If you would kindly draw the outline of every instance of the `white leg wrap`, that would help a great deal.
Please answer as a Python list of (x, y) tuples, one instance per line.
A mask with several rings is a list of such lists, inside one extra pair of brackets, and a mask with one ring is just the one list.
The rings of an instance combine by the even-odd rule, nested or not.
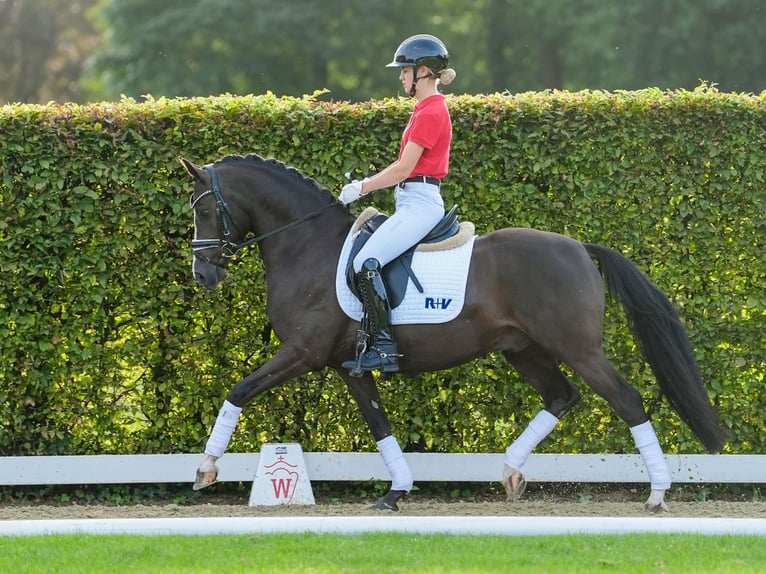
[(541, 410), (532, 420), (522, 434), (506, 449), (504, 462), (514, 470), (520, 470), (523, 465), (532, 451), (555, 427), (558, 423), (559, 419), (546, 410)]
[(391, 490), (399, 490), (409, 492), (413, 486), (413, 480), (411, 472), (399, 445), (395, 437), (391, 435), (377, 442), (378, 447), (381, 455), (392, 480)]
[(669, 467), (650, 421), (646, 422), (630, 428), (632, 434), (636, 445), (642, 457), (648, 473), (651, 485), (651, 489), (664, 491), (670, 488), (671, 484), (671, 475)]
[(216, 422), (206, 445), (205, 454), (220, 458), (224, 453), (229, 444), (231, 437), (236, 426), (242, 409), (241, 407), (237, 407), (225, 400), (218, 416)]

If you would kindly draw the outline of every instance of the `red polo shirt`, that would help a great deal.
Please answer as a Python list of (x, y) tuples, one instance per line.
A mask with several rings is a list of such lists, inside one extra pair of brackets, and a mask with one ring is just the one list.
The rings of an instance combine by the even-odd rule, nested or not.
[(402, 136), (400, 156), (407, 142), (412, 141), (422, 146), (424, 150), (419, 160), (409, 177), (424, 175), (439, 179), (443, 179), (448, 173), (450, 147), (452, 135), (451, 119), (445, 101), (445, 96), (441, 94), (435, 94), (417, 103)]

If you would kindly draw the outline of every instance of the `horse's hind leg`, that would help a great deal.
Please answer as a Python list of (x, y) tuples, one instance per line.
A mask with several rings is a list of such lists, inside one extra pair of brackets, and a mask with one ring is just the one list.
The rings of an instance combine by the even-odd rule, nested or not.
[(594, 391), (604, 398), (629, 427), (635, 443), (646, 467), (651, 486), (651, 494), (645, 505), (646, 511), (654, 513), (668, 510), (664, 497), (665, 491), (671, 487), (670, 469), (650, 421), (645, 411), (640, 393), (629, 384), (609, 362), (601, 351), (584, 360), (568, 362)]
[(513, 365), (525, 381), (535, 388), (542, 397), (545, 408), (536, 415), (525, 429), (507, 449), (504, 457), (503, 482), (509, 500), (517, 500), (522, 494), (527, 483), (521, 470), (532, 450), (553, 430), (560, 420), (580, 399), (579, 392), (562, 373), (556, 360), (545, 352), (538, 345), (534, 344), (521, 351), (504, 353), (509, 362)]

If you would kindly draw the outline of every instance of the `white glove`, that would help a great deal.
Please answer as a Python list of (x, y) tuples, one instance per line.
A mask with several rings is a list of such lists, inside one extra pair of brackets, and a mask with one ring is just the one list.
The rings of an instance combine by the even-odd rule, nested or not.
[(338, 198), (345, 206), (361, 198), (362, 196), (362, 181), (353, 180), (354, 181), (344, 186)]

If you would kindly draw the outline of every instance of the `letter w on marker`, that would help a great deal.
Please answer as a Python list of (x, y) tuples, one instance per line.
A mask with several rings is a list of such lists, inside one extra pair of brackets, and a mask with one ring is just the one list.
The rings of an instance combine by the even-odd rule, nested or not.
[(272, 485), (274, 492), (275, 498), (288, 498), (290, 490), (292, 479), (288, 478), (289, 479), (271, 479)]

